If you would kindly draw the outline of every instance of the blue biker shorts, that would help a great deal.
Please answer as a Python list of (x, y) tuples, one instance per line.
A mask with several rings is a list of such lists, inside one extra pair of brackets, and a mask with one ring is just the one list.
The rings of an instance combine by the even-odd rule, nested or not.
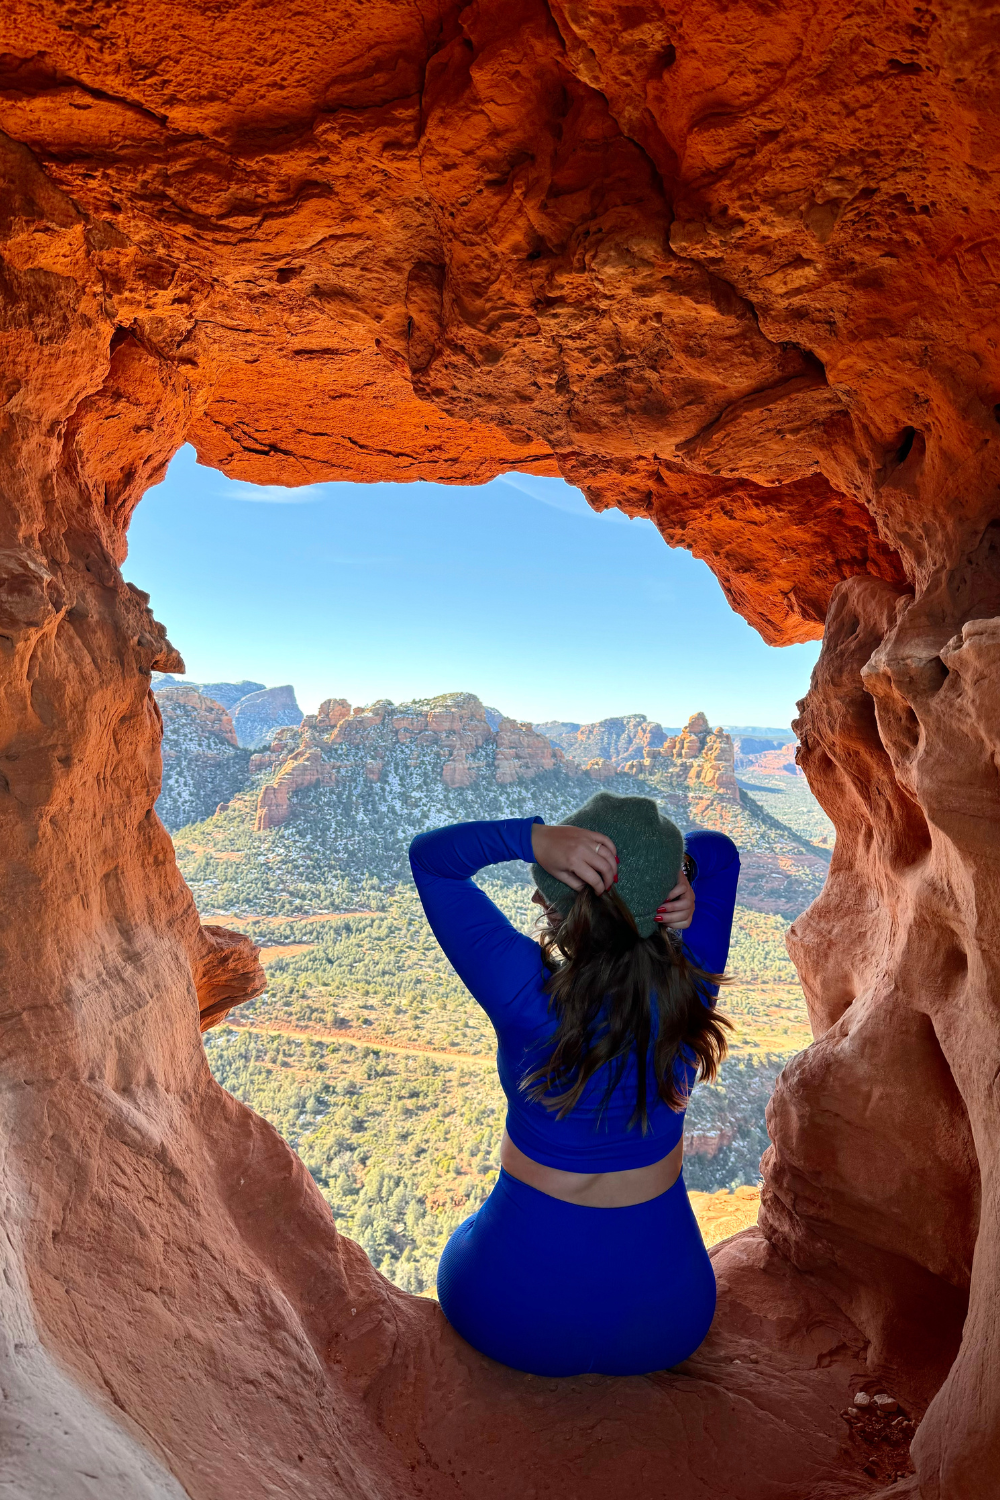
[(454, 1231), (442, 1255), (437, 1276), (438, 1299), (449, 1322), (475, 1349), (515, 1369), (545, 1376), (568, 1376), (591, 1372), (613, 1375), (633, 1375), (668, 1369), (689, 1357), (704, 1340), (714, 1316), (717, 1289), (713, 1270), (681, 1176), (669, 1190), (653, 1200), (622, 1208), (597, 1208), (564, 1202), (517, 1180), (502, 1169), (488, 1201)]

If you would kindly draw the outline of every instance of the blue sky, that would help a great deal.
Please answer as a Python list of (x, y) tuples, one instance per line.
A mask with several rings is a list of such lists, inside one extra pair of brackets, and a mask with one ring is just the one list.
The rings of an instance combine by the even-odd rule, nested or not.
[(481, 486), (328, 483), (297, 490), (246, 485), (197, 464), (192, 447), (176, 455), (164, 482), (146, 494), (132, 522), (125, 577), (144, 590), (195, 681), (255, 679), (270, 686), (291, 682), (306, 713), (329, 695), (362, 704), (385, 696), (396, 701), (464, 689), (519, 719), (589, 720), (638, 710), (666, 724), (680, 724), (699, 709), (714, 723), (786, 726), (806, 689), (819, 644), (772, 649), (732, 611), (709, 568), (683, 551), (668, 549), (650, 522), (590, 511), (582, 494), (561, 481), (514, 474)]

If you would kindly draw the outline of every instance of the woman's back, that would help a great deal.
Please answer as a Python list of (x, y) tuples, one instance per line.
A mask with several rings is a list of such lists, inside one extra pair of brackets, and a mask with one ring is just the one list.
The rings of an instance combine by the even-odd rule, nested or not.
[[(429, 921), (447, 957), (494, 1024), (498, 1039), (497, 1068), (508, 1103), (507, 1132), (518, 1149), (533, 1160), (564, 1171), (587, 1173), (630, 1170), (660, 1160), (675, 1147), (683, 1131), (683, 1111), (672, 1110), (659, 1099), (651, 1046), (647, 1058), (648, 1129), (644, 1133), (635, 1121), (636, 1063), (634, 1054), (627, 1057), (615, 1090), (607, 1097), (608, 1065), (590, 1077), (575, 1107), (560, 1119), (545, 1103), (528, 1097), (521, 1083), (546, 1060), (556, 1020), (545, 985), (549, 977), (538, 942), (519, 933), (470, 877), (491, 863), (532, 858), (531, 829), (539, 818), (453, 825), (417, 837), (411, 847), (411, 869)], [(694, 862), (695, 915), (685, 945), (697, 966), (711, 973), (723, 972), (727, 956), (739, 867), (737, 849), (725, 835), (705, 831), (689, 834), (686, 847)], [(677, 1061), (675, 1072), (683, 1093), (689, 1093), (695, 1074), (693, 1062)]]

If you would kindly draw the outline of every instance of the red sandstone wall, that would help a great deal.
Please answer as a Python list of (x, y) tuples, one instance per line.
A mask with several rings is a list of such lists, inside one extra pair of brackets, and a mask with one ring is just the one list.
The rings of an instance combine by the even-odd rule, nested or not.
[[(668, 1469), (679, 1491), (740, 1497), (870, 1494), (906, 1456), (857, 1444), (837, 1414), (855, 1381), (891, 1380), (918, 1416), (965, 1338), (914, 1446), (924, 1500), (987, 1496), (1000, 1460), (993, 1347), (997, 1300), (996, 674), (997, 558), (997, 38), (990, 8), (693, 3), (309, 8), (14, 3), (0, 22), (0, 357), (3, 371), (0, 656), (7, 1176), (9, 1376), (29, 1432), (47, 1433), (55, 1392), (76, 1429), (114, 1432), (89, 1457), (105, 1493), (216, 1496), (654, 1492)], [(775, 1098), (762, 1227), (719, 1251), (720, 1314), (710, 1341), (685, 1373), (644, 1382), (568, 1382), (553, 1392), (486, 1365), (449, 1334), (434, 1306), (392, 1291), (336, 1232), (311, 1182), (280, 1141), (209, 1079), (197, 1019), (253, 961), (202, 930), (155, 814), (160, 730), (148, 672), (181, 667), (143, 597), (121, 579), (130, 511), (187, 436), (205, 460), (245, 479), (294, 484), (325, 477), (482, 479), (509, 467), (567, 475), (600, 507), (616, 503), (711, 562), (735, 607), (776, 642), (829, 633), (801, 721), (802, 765), (839, 829), (831, 881), (794, 936), (819, 1040), (787, 1069)], [(80, 1470), (26, 1442), (17, 1461), (29, 1492), (86, 1493)]]

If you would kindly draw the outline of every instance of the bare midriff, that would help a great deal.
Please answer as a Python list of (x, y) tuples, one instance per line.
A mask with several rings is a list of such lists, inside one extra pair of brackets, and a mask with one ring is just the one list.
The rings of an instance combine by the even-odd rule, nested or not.
[(552, 1168), (538, 1163), (519, 1150), (505, 1130), (500, 1153), (501, 1165), (508, 1174), (550, 1196), (583, 1206), (605, 1208), (627, 1207), (654, 1199), (673, 1186), (682, 1171), (683, 1141), (658, 1162), (640, 1168), (600, 1173), (579, 1173)]

